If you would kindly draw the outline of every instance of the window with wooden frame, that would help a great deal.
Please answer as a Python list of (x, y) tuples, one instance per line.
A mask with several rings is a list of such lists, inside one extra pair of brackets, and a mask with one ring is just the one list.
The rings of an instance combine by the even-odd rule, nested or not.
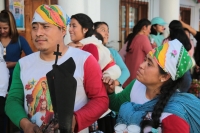
[(148, 18), (148, 2), (147, 2), (143, 0), (120, 0), (120, 7), (119, 12), (120, 10), (119, 25), (119, 39), (121, 40), (120, 43), (120, 49), (125, 42), (125, 38), (131, 33), (134, 26), (140, 19), (144, 18)]
[(180, 7), (180, 14), (182, 21), (183, 21), (189, 25), (190, 25), (191, 9), (192, 8)]

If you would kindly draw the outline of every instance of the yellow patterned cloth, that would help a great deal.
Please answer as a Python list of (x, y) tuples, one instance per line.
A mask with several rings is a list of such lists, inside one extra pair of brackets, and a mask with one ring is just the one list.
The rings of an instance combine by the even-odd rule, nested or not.
[(52, 24), (64, 29), (65, 30), (66, 30), (68, 23), (69, 25), (70, 19), (63, 9), (62, 8), (61, 6), (57, 5), (40, 5), (36, 10), (33, 17), (32, 23), (37, 22), (46, 23), (44, 22)]
[(165, 41), (164, 44), (150, 51), (149, 53), (156, 61), (163, 70), (167, 72), (171, 75), (172, 80), (175, 80), (181, 77), (192, 67), (193, 63), (191, 58), (186, 50), (182, 44), (176, 39), (175, 40), (169, 41)]

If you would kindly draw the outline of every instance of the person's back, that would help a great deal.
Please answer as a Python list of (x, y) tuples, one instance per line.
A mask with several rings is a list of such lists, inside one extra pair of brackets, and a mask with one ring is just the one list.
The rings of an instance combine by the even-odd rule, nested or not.
[(145, 35), (136, 35), (132, 42), (130, 47), (130, 51), (128, 52), (127, 52), (125, 60), (125, 64), (126, 64), (130, 72), (130, 76), (124, 84), (124, 86), (125, 86), (130, 83), (133, 79), (135, 79), (137, 71), (139, 67), (139, 66), (143, 61), (146, 55), (152, 48), (150, 44), (150, 42), (147, 36)]

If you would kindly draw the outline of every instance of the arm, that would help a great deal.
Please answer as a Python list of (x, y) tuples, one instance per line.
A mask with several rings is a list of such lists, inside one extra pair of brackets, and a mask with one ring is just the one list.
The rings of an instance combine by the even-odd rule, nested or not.
[(179, 117), (175, 115), (171, 115), (162, 120), (162, 132), (165, 133), (173, 133), (171, 132), (178, 133), (189, 133), (190, 131), (190, 127), (188, 123), (186, 121)]
[(24, 37), (20, 36), (21, 49), (23, 50), (26, 55), (28, 55), (34, 52), (32, 50), (30, 47), (30, 46)]
[(148, 38), (149, 37), (144, 36), (146, 37), (140, 37), (142, 38), (138, 39), (139, 42), (137, 43), (139, 44), (142, 46), (142, 50), (146, 53), (144, 54), (148, 54), (151, 49), (152, 51), (152, 47)]
[(126, 80), (127, 80), (130, 75), (130, 73), (124, 62), (119, 54), (116, 50), (109, 48), (110, 51), (117, 65), (120, 67), (121, 71), (121, 75), (117, 80), (122, 86)]
[(196, 30), (189, 25), (185, 23), (181, 20), (180, 19), (181, 25), (182, 23), (183, 28), (187, 28), (193, 36), (196, 36), (197, 32)]
[(86, 44), (88, 45), (83, 45), (85, 46), (81, 49), (90, 53), (95, 57), (98, 62), (99, 60), (99, 56), (97, 47), (93, 44)]
[(106, 91), (106, 90), (102, 81), (102, 73), (100, 69), (100, 67), (96, 60), (93, 56), (89, 56), (84, 65), (84, 86), (86, 94), (89, 100), (89, 102), (79, 110), (74, 113), (76, 120), (77, 126), (76, 124), (75, 131), (75, 132), (79, 131), (89, 126), (99, 118), (108, 108), (108, 97)]
[[(8, 116), (11, 120), (16, 126), (20, 127), (20, 123), (21, 119), (26, 118), (27, 118), (27, 115), (23, 107), (24, 101), (24, 93), (22, 81), (20, 79), (20, 67), (19, 63), (17, 63), (13, 73), (12, 83), (10, 88), (6, 102), (5, 109), (5, 111)], [(13, 111), (16, 110), (18, 111)]]
[(131, 101), (130, 100), (130, 95), (132, 88), (132, 87), (135, 82), (135, 80), (134, 80), (125, 88), (124, 89), (122, 92), (116, 94), (114, 93), (110, 95), (109, 96), (109, 100), (110, 100), (109, 104), (109, 108), (114, 111), (117, 111), (118, 112), (121, 105), (125, 102)]

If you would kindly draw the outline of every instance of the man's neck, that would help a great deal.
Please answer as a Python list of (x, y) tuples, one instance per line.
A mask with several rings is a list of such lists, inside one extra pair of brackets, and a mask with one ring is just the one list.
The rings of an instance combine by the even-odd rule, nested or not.
[[(55, 49), (50, 51), (40, 52), (40, 58), (43, 60), (48, 61), (52, 61), (56, 59), (56, 55), (54, 55), (54, 52), (58, 50), (57, 49), (56, 47)], [(66, 46), (63, 44), (64, 45), (60, 45), (59, 50), (59, 52), (63, 53), (61, 54), (64, 55), (65, 54), (68, 48), (68, 46)], [(62, 56), (57, 57), (59, 58)]]

